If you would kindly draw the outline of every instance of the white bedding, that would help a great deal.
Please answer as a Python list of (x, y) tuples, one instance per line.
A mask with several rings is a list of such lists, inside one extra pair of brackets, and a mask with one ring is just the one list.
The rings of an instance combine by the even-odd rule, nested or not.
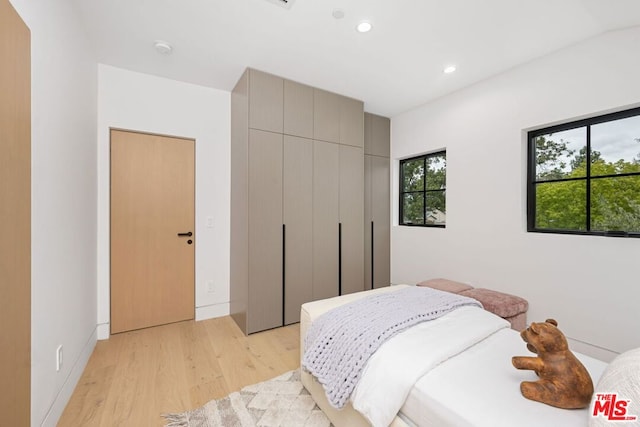
[[(520, 395), (519, 387), (520, 381), (535, 379), (535, 374), (530, 371), (518, 371), (511, 365), (511, 357), (517, 355), (527, 355), (526, 345), (515, 330), (501, 329), (495, 333), (459, 354), (438, 365), (413, 384), (392, 425), (402, 425), (426, 427), (465, 426), (546, 426), (583, 427), (587, 425), (588, 410), (561, 410), (536, 402), (529, 401)], [(331, 407), (326, 399), (321, 385), (308, 374), (303, 372), (303, 382), (316, 401), (336, 426), (350, 427), (367, 425), (367, 421), (351, 407), (338, 411)], [(318, 317), (332, 308), (374, 293), (392, 292), (403, 287), (399, 285), (303, 304), (301, 311), (301, 339), (303, 343), (308, 326)], [(595, 385), (606, 366), (604, 362), (576, 353), (590, 373)], [(361, 394), (380, 391), (384, 400), (398, 396), (375, 374), (373, 384), (360, 389)], [(396, 367), (404, 368), (408, 363), (404, 357), (416, 355), (412, 348), (402, 351), (400, 359), (380, 362), (380, 367), (371, 371), (382, 373)], [(424, 343), (427, 338), (411, 336), (410, 329), (393, 338), (405, 337), (407, 343)], [(449, 329), (450, 337), (455, 337), (464, 326), (456, 324)], [(443, 322), (443, 318), (426, 323)], [(418, 358), (417, 366), (423, 362)]]
[(397, 414), (415, 383), (428, 372), (436, 366), (500, 330), (510, 327), (508, 322), (477, 307), (462, 307), (437, 319), (417, 325), (388, 340), (369, 360), (358, 384), (351, 397), (353, 405), (374, 427), (388, 426)]
[[(589, 417), (589, 410), (563, 410), (526, 399), (520, 394), (519, 386), (521, 381), (538, 379), (533, 371), (518, 371), (511, 365), (511, 357), (517, 355), (531, 355), (517, 332), (510, 329), (504, 329), (449, 360), (424, 375), (415, 385), (401, 409), (401, 417), (420, 427), (464, 426), (485, 427), (536, 427), (543, 426), (582, 427), (587, 425)], [(604, 362), (576, 353), (578, 357), (589, 371), (595, 385), (606, 366)]]

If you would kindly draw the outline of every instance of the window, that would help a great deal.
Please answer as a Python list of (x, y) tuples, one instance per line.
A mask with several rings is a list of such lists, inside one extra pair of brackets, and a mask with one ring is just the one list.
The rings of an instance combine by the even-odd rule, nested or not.
[(640, 237), (640, 108), (633, 109), (529, 132), (528, 211), (528, 231)]
[(400, 161), (400, 205), (399, 220), (400, 225), (445, 227), (446, 219), (446, 151), (439, 152), (406, 159)]

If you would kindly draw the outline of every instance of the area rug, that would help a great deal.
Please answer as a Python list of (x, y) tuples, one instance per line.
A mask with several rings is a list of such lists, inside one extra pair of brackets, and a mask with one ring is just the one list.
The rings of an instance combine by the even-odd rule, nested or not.
[(328, 427), (333, 426), (326, 416), (316, 404), (302, 384), (299, 370), (294, 370), (267, 381), (245, 387), (238, 392), (234, 392), (222, 399), (210, 401), (202, 407), (191, 411), (175, 414), (163, 414), (167, 421), (167, 427), (305, 427)]

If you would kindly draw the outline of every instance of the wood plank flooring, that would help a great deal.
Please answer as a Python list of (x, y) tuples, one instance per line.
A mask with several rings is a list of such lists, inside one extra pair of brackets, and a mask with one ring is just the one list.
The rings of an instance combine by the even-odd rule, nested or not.
[(197, 322), (189, 321), (115, 335), (108, 340), (99, 341), (57, 426), (106, 426), (164, 426), (160, 413), (183, 411), (196, 408), (211, 400), (220, 398), (247, 385), (266, 380), (299, 367), (299, 324), (245, 336), (229, 316)]

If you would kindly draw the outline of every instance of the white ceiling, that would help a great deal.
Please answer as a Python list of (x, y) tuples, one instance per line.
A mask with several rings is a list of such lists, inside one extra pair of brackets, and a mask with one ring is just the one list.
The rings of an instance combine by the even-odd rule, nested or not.
[[(264, 0), (72, 0), (77, 6), (86, 29), (96, 49), (99, 62), (127, 69), (230, 91), (246, 66), (252, 67), (307, 84), (363, 100), (366, 111), (391, 116), (566, 46), (608, 31), (640, 25), (640, 0), (296, 0), (289, 10)], [(154, 40), (165, 40), (174, 46), (172, 55), (159, 55), (153, 48)], [(365, 34), (356, 33), (355, 26), (361, 19), (373, 22), (373, 30)], [(446, 76), (442, 71), (447, 64), (457, 64), (458, 71)], [(343, 9), (346, 17), (337, 21), (331, 14), (335, 8)]]

